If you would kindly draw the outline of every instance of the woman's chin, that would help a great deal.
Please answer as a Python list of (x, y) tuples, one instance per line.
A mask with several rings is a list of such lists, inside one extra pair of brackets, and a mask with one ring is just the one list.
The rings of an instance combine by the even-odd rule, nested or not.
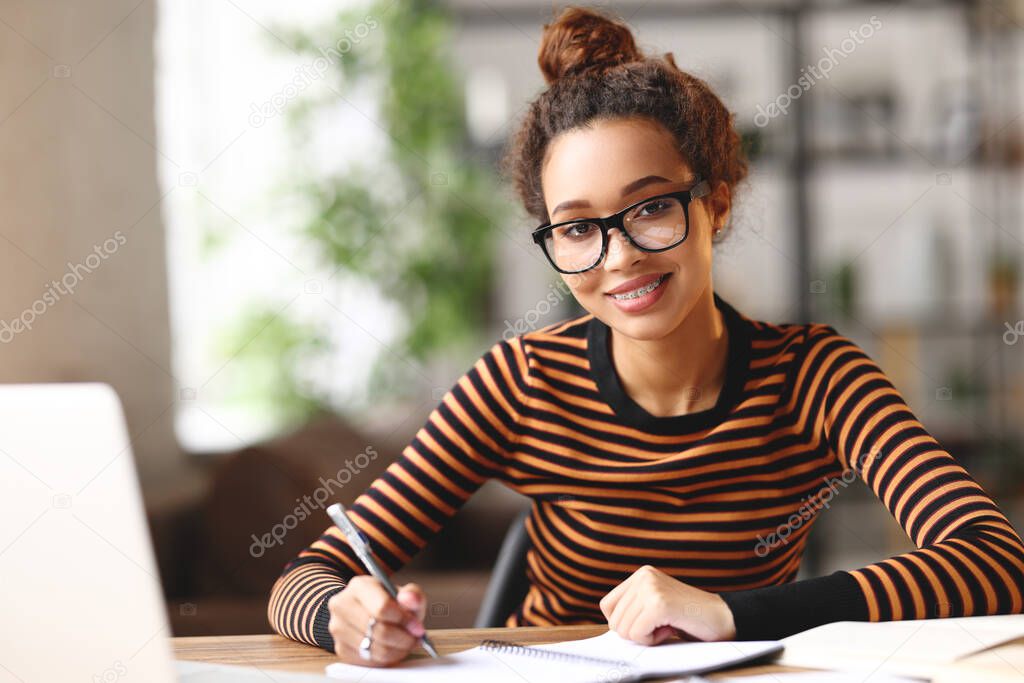
[(674, 327), (669, 311), (656, 311), (652, 310), (637, 314), (624, 313), (613, 306), (603, 318), (607, 325), (626, 337), (640, 341), (648, 341), (660, 339), (668, 335)]

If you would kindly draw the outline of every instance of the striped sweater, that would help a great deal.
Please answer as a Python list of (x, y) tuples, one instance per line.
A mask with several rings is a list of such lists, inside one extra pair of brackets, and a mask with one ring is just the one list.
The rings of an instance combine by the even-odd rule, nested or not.
[[(986, 492), (922, 426), (878, 365), (857, 345), (827, 324), (773, 324), (746, 317), (717, 295), (713, 297), (730, 330), (726, 379), (713, 408), (677, 416), (652, 416), (624, 392), (610, 359), (609, 328), (590, 314), (497, 343), (452, 387), (399, 457), (354, 502), (350, 512), (389, 573), (402, 567), (487, 479), (494, 478), (532, 499), (527, 567), (530, 588), (521, 606), (506, 619), (507, 626), (605, 622), (598, 601), (640, 566), (648, 563), (690, 585), (720, 594), (732, 610), (739, 640), (777, 638), (835, 620), (892, 620), (1021, 612), (1024, 587), (1024, 543)], [(875, 494), (919, 549), (852, 570), (795, 581), (810, 529), (822, 509), (859, 477)], [(271, 591), (267, 614), (274, 629), (285, 636), (333, 651), (325, 602), (355, 574), (366, 572), (337, 529), (331, 527), (287, 565)]]

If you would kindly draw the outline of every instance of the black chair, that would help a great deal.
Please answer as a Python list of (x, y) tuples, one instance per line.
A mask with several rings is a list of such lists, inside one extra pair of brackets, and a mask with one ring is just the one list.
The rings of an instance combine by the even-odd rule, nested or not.
[(517, 515), (506, 534), (494, 565), (492, 573), (474, 625), (475, 628), (498, 627), (504, 626), (506, 618), (519, 607), (528, 592), (529, 582), (526, 573), (526, 554), (530, 541), (525, 524), (530, 511), (529, 507)]

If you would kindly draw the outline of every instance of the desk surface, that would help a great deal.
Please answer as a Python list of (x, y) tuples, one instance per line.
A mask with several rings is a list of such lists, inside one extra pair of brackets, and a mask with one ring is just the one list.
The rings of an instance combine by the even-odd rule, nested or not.
[[(322, 674), (326, 665), (337, 660), (334, 656), (318, 648), (295, 642), (277, 635), (250, 635), (246, 636), (208, 636), (171, 638), (175, 656), (180, 659), (213, 663), (254, 666), (263, 669)], [(585, 638), (603, 634), (607, 629), (607, 625), (581, 625), (574, 626), (468, 629), (445, 629), (429, 630), (429, 635), (440, 654), (447, 654), (477, 646), (483, 638), (505, 638), (524, 644), (538, 644)], [(727, 674), (732, 676), (785, 671), (799, 671), (803, 670), (776, 665), (761, 665), (731, 669)], [(725, 677), (725, 672), (706, 675), (711, 679)], [(421, 649), (417, 648), (410, 656), (427, 656)]]

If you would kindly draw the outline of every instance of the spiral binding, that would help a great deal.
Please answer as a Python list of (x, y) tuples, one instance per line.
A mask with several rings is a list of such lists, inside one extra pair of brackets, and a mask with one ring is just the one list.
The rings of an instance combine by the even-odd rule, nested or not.
[(633, 672), (633, 665), (628, 661), (603, 658), (555, 651), (532, 647), (513, 642), (495, 639), (487, 639), (480, 642), (481, 649), (504, 653), (518, 654), (550, 660), (577, 663), (583, 663), (620, 670), (627, 674)]

